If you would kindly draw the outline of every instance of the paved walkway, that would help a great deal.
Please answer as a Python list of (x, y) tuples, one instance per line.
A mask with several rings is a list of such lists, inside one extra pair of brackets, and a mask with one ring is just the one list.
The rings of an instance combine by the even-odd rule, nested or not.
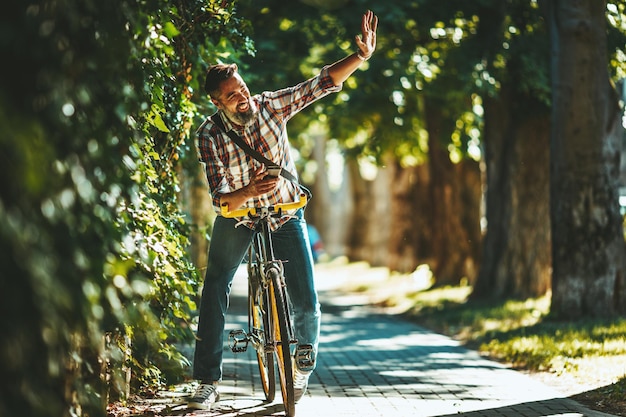
[[(391, 416), (403, 417), (438, 416), (493, 417), (497, 416), (554, 417), (597, 417), (610, 415), (589, 410), (551, 388), (462, 347), (455, 341), (394, 317), (378, 313), (365, 305), (364, 300), (336, 290), (339, 282), (333, 277), (321, 276), (319, 288), (323, 303), (323, 322), (317, 370), (311, 378), (309, 390), (297, 406), (297, 417), (334, 417), (351, 416), (368, 417)], [(215, 409), (209, 412), (189, 412), (182, 404), (181, 393), (172, 393), (170, 398), (158, 399), (166, 408), (158, 415), (177, 416), (284, 416), (279, 392), (274, 403), (265, 405), (258, 379), (254, 352), (251, 348), (247, 353), (233, 354), (229, 350), (225, 353), (224, 380), (221, 386), (221, 401)], [(245, 327), (245, 278), (237, 278), (233, 287), (231, 308), (227, 321), (227, 330)]]

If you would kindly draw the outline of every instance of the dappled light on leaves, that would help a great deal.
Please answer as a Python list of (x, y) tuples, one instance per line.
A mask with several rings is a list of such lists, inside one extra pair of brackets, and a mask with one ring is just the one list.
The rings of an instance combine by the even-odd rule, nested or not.
[(14, 381), (1, 396), (0, 413), (15, 415), (103, 415), (107, 400), (128, 395), (130, 370), (133, 391), (180, 379), (187, 361), (172, 344), (193, 339), (190, 323), (200, 278), (188, 255), (190, 226), (177, 204), (179, 168), (186, 159), (195, 157), (189, 133), (196, 107), (191, 100), (199, 89), (197, 78), (203, 72), (201, 61), (216, 61), (218, 54), (237, 56), (233, 45), (242, 44), (242, 53), (253, 49), (244, 23), (233, 12), (233, 5), (222, 1), (190, 1), (182, 9), (166, 2), (154, 2), (133, 7), (127, 4), (72, 0), (64, 2), (44, 1), (33, 5), (9, 2), (2, 17), (4, 58), (13, 63), (6, 74), (10, 81), (0, 94), (1, 148), (5, 157), (0, 170), (11, 181), (0, 188), (0, 243), (3, 247), (3, 276), (10, 279), (11, 290), (3, 289), (3, 305), (14, 320), (0, 344), (4, 378)]

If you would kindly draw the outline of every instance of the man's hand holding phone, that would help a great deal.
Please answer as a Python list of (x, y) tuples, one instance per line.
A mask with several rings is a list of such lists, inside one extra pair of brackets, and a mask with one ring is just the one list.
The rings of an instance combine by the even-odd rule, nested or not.
[(277, 173), (276, 170), (270, 172), (270, 168), (266, 169), (260, 167), (255, 170), (247, 187), (249, 190), (249, 197), (256, 197), (268, 193), (275, 189), (278, 183), (278, 176), (273, 176), (272, 174), (280, 175), (280, 167), (277, 167)]

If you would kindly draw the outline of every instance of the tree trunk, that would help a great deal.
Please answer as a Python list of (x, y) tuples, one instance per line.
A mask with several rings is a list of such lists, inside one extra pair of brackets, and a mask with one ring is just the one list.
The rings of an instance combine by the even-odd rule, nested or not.
[[(331, 258), (345, 255), (349, 222), (345, 221), (351, 216), (353, 206), (349, 190), (349, 177), (344, 163), (343, 168), (336, 166), (339, 162), (334, 160), (332, 167), (328, 165), (326, 146), (327, 136), (318, 133), (312, 137), (315, 142), (311, 156), (317, 167), (313, 184), (307, 184), (314, 196), (307, 207), (306, 214), (308, 223), (316, 228), (322, 240), (326, 254)], [(330, 187), (329, 175), (340, 177), (341, 183), (337, 189)]]
[(550, 264), (549, 179), (549, 119), (540, 112), (528, 113), (528, 109), (541, 105), (509, 94), (509, 89), (504, 85), (499, 98), (486, 98), (484, 104), (485, 115), (484, 142), (486, 170), (486, 209), (487, 231), (484, 239), (483, 260), (473, 292), (472, 298), (524, 298), (543, 295), (550, 287)]
[(465, 259), (463, 269), (470, 285), (474, 285), (477, 278), (482, 256), (482, 245), (483, 237), (481, 229), (482, 206), (483, 192), (483, 176), (480, 163), (467, 158), (455, 165), (455, 181), (461, 185), (458, 191), (460, 223), (469, 246), (468, 250), (465, 254)]
[(391, 209), (390, 215), (391, 219), (389, 246), (389, 253), (387, 265), (391, 270), (405, 273), (412, 272), (421, 264), (432, 265), (433, 261), (432, 244), (432, 227), (429, 216), (432, 203), (429, 197), (430, 172), (427, 164), (414, 167), (403, 167), (396, 161), (394, 170), (394, 177), (392, 182)]
[[(328, 212), (332, 207), (330, 191), (328, 183), (326, 161), (326, 138), (322, 135), (315, 135), (313, 138), (315, 143), (313, 147), (311, 156), (317, 167), (315, 174), (315, 181), (308, 186), (313, 196), (307, 206), (306, 213), (307, 222), (315, 227), (322, 236), (326, 236), (326, 233), (335, 221), (334, 216), (330, 216)], [(300, 177), (300, 181), (304, 180)]]
[(204, 271), (206, 270), (209, 242), (208, 237), (211, 231), (215, 214), (204, 171), (201, 169), (196, 169), (195, 171), (179, 172), (179, 176), (183, 185), (182, 189), (183, 197), (180, 199), (183, 210), (189, 214), (191, 219), (190, 249), (192, 262), (200, 272), (201, 278), (204, 279)]
[[(463, 280), (474, 281), (476, 273), (477, 248), (480, 240), (480, 176), (478, 165), (472, 161), (464, 161), (456, 165), (451, 161), (449, 152), (443, 144), (448, 144), (449, 135), (443, 133), (451, 129), (445, 126), (454, 126), (453, 121), (445, 120), (441, 111), (443, 104), (425, 99), (426, 121), (429, 137), (430, 197), (431, 204), (430, 225), (432, 232), (433, 271), (438, 285), (457, 285)], [(474, 198), (462, 202), (462, 191), (468, 186), (473, 187)]]
[(363, 260), (367, 261), (374, 266), (386, 266), (388, 261), (388, 249), (391, 223), (390, 208), (391, 182), (393, 165), (378, 169), (374, 179), (365, 179), (361, 174), (358, 160), (350, 159), (346, 162), (352, 188), (352, 196), (354, 203), (354, 209), (350, 224), (350, 235), (348, 239), (348, 257), (352, 260), (358, 261)]
[(607, 317), (626, 312), (626, 300), (624, 280), (626, 253), (618, 202), (618, 175), (620, 155), (620, 113), (615, 92), (609, 81), (607, 67), (605, 2), (594, 0), (564, 1), (555, 0), (547, 2), (552, 44), (553, 120), (551, 143), (552, 160), (551, 179), (551, 209), (553, 244), (553, 280), (552, 313), (556, 316), (571, 319), (588, 316)]

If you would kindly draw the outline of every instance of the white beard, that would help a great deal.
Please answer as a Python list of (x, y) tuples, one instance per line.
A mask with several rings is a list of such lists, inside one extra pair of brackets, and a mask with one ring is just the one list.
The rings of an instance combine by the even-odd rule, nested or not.
[(246, 127), (252, 125), (255, 121), (258, 113), (258, 109), (255, 102), (251, 98), (249, 101), (249, 106), (247, 110), (242, 112), (238, 111), (233, 113), (225, 109), (223, 110), (225, 115), (234, 123), (240, 126)]

